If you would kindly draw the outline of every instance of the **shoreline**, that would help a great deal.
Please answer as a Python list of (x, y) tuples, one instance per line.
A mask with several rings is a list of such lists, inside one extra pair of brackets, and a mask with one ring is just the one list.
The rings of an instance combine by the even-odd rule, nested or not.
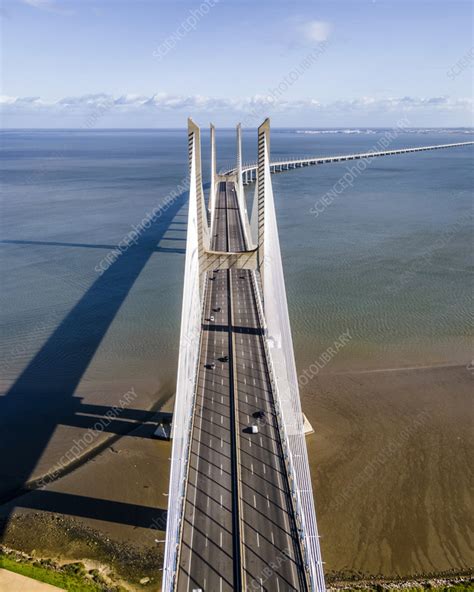
[[(434, 584), (436, 580), (459, 581), (471, 573), (461, 525), (471, 520), (453, 496), (451, 484), (455, 482), (461, 499), (465, 493), (466, 469), (462, 461), (467, 453), (469, 416), (464, 409), (469, 406), (472, 374), (466, 366), (458, 364), (381, 372), (320, 373), (302, 393), (303, 410), (316, 431), (307, 440), (327, 584), (330, 590), (361, 590), (400, 589), (401, 583), (424, 582)], [(91, 458), (40, 490), (32, 490), (0, 509), (10, 522), (2, 542), (6, 547), (47, 559), (100, 563), (140, 591), (139, 580), (145, 577), (156, 579), (161, 574), (163, 548), (162, 541), (167, 501), (170, 443), (152, 438), (153, 426), (146, 421), (126, 435), (115, 437)], [(428, 411), (425, 422), (409, 433), (406, 443), (400, 437), (405, 425), (424, 410)], [(441, 533), (455, 553), (450, 570), (439, 542)], [(169, 409), (174, 397), (168, 394), (159, 407)], [(160, 586), (149, 583), (146, 589), (158, 592)], [(415, 551), (428, 559), (413, 559), (411, 553)], [(437, 515), (439, 523), (430, 524), (431, 515)], [(119, 508), (109, 513), (107, 504)], [(377, 472), (365, 470), (372, 463)], [(390, 452), (383, 460), (378, 454)], [(43, 494), (52, 495), (51, 499), (41, 498)], [(427, 506), (419, 503), (428, 498)]]
[[(19, 564), (36, 565), (55, 572), (62, 572), (74, 566), (85, 582), (93, 582), (103, 587), (104, 591), (120, 591), (135, 592), (145, 589), (154, 592), (160, 590), (161, 584), (161, 577), (156, 577), (156, 571), (149, 575), (145, 575), (134, 581), (129, 581), (126, 574), (121, 574), (112, 567), (110, 563), (87, 559), (81, 559), (74, 561), (35, 553), (31, 554), (21, 552), (0, 544), (0, 568), (2, 564), (2, 555)], [(325, 578), (328, 592), (346, 592), (354, 590), (380, 592), (384, 590), (429, 590), (433, 591), (462, 590), (471, 590), (474, 586), (474, 569), (456, 572), (435, 572), (428, 574), (402, 576), (395, 578), (389, 578), (370, 576), (360, 573), (328, 573)]]

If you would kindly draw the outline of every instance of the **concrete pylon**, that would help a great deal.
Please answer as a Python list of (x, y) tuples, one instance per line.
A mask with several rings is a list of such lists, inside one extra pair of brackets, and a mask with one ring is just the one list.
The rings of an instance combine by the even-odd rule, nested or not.
[(257, 253), (258, 251), (257, 261), (262, 283), (264, 282), (264, 267), (263, 265), (265, 257), (265, 205), (266, 183), (271, 183), (270, 176), (270, 121), (267, 117), (258, 129), (258, 148), (257, 171), (255, 195), (253, 216), (255, 216), (256, 227)]
[(252, 248), (252, 239), (249, 219), (248, 214), (243, 181), (242, 164), (242, 133), (241, 124), (239, 123), (236, 129), (236, 173), (237, 195), (239, 208), (244, 231), (246, 246), (247, 249)]
[(241, 123), (239, 123), (236, 128), (236, 163), (237, 177), (237, 181), (239, 188), (242, 184), (242, 138)]
[(204, 196), (202, 181), (201, 145), (200, 129), (190, 117), (188, 120), (188, 152), (190, 181), (189, 194), (189, 208), (195, 210), (197, 229), (197, 251), (200, 273), (205, 269), (206, 253), (209, 249), (210, 243), (209, 228)]
[(211, 228), (213, 221), (216, 198), (217, 187), (216, 154), (215, 131), (215, 127), (211, 122), (210, 127), (210, 134), (211, 156), (211, 184), (210, 188), (208, 208), (210, 214), (211, 224)]

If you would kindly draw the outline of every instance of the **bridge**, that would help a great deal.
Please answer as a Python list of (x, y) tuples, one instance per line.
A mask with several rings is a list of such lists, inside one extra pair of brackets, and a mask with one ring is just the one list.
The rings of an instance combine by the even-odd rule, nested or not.
[[(285, 159), (278, 161), (272, 161), (270, 164), (270, 173), (273, 174), (298, 168), (317, 165), (340, 162), (355, 160), (364, 160), (377, 157), (397, 155), (450, 148), (470, 145), (474, 144), (472, 141), (462, 142), (427, 146), (411, 147), (392, 150), (384, 150), (380, 151), (372, 150), (368, 152), (331, 156), (310, 157), (291, 159)], [(249, 163), (242, 166), (243, 184), (247, 185), (256, 180), (257, 170), (257, 163)], [(235, 168), (223, 172), (227, 174), (235, 172)]]
[[(202, 181), (200, 129), (192, 120), (188, 120), (188, 149), (190, 184), (185, 272), (176, 396), (172, 434), (173, 438), (163, 582), (163, 591), (197, 591), (264, 590), (274, 592), (293, 590), (324, 592), (324, 577), (290, 327), (271, 179), (271, 173), (314, 164), (434, 149), (425, 147), (359, 155), (289, 160), (278, 163), (270, 162), (270, 127), (268, 118), (258, 129), (258, 163), (242, 164), (241, 127), (237, 126), (237, 167), (217, 174), (216, 163), (215, 130), (211, 125), (211, 179), (209, 197), (206, 204)], [(255, 180), (256, 184), (251, 216), (247, 212), (244, 185)], [(451, 147), (467, 143), (441, 146)]]

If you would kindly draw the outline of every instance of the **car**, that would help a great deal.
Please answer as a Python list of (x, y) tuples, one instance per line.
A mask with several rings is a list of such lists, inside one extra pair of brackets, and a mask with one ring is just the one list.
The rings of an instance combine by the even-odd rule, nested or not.
[(253, 413), (253, 417), (254, 417), (257, 419), (264, 419), (266, 415), (264, 410), (260, 410)]
[(213, 309), (214, 312), (219, 312), (221, 311), (221, 307), (217, 306), (214, 308)]
[(221, 357), (220, 356), (219, 361), (224, 362), (228, 362), (229, 360), (229, 356), (226, 355)]
[(258, 429), (258, 425), (254, 424), (250, 426), (250, 432), (253, 434), (257, 434), (259, 430)]
[(208, 369), (215, 369), (216, 365), (213, 361), (212, 363), (209, 363), (205, 364), (205, 368)]
[(209, 318), (209, 321), (214, 322), (215, 318), (212, 314)]

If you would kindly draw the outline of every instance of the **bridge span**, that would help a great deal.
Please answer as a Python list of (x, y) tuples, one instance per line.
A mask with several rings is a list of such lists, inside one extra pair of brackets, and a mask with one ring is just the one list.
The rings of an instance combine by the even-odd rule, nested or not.
[(216, 174), (214, 129), (211, 125), (212, 166), (210, 196), (206, 204), (202, 184), (200, 129), (189, 119), (188, 134), (190, 182), (188, 224), (178, 376), (172, 435), (173, 441), (163, 582), (163, 591), (228, 591), (232, 590), (305, 591), (324, 591), (325, 587), (293, 351), (270, 175), (270, 127), (267, 119), (258, 130), (258, 188), (251, 221), (248, 216), (243, 185), (240, 125), (237, 129), (237, 168), (226, 174)]
[[(309, 157), (301, 158), (285, 159), (270, 162), (270, 172), (273, 174), (303, 167), (355, 160), (362, 160), (385, 156), (389, 156), (452, 148), (465, 146), (474, 144), (472, 141), (466, 142), (403, 148), (394, 150), (372, 151), (366, 152), (332, 156)], [(256, 180), (257, 168), (257, 163), (249, 163), (242, 166), (243, 181), (244, 185), (250, 184)], [(226, 170), (224, 174), (230, 174), (236, 171), (236, 169)]]
[[(262, 342), (264, 331), (259, 319), (254, 271), (247, 269), (216, 269), (206, 273), (205, 281), (203, 331), (200, 350), (196, 403), (191, 436), (192, 440), (177, 583), (177, 590), (308, 590), (292, 504), (265, 350)], [(226, 252), (246, 250), (237, 202), (237, 191), (234, 182), (220, 181), (211, 242), (213, 250)], [(257, 425), (257, 434), (250, 433), (253, 425)]]
[[(209, 199), (205, 200), (202, 182), (200, 129), (192, 120), (188, 120), (188, 142), (190, 188), (178, 373), (172, 433), (173, 438), (163, 581), (163, 592), (296, 591), (325, 592), (325, 584), (289, 319), (273, 195), (271, 173), (301, 166), (459, 146), (455, 144), (374, 153), (270, 162), (270, 128), (268, 119), (258, 129), (257, 164), (242, 165), (241, 126), (237, 126), (237, 167), (219, 174), (216, 169), (215, 130), (211, 125), (211, 179)], [(256, 180), (252, 217), (247, 214), (244, 185)]]

